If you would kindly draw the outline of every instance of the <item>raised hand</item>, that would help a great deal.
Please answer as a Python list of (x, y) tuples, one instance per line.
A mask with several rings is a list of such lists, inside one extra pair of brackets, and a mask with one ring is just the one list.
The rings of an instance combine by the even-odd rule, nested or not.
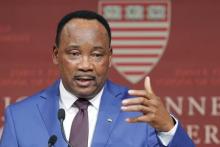
[(123, 100), (121, 109), (124, 111), (129, 112), (142, 112), (140, 113), (144, 114), (134, 118), (127, 118), (126, 121), (130, 123), (145, 122), (149, 124), (153, 127), (158, 131), (163, 132), (167, 132), (171, 130), (174, 126), (174, 122), (173, 122), (172, 118), (166, 109), (160, 98), (161, 97), (156, 96), (152, 89), (149, 76), (148, 78), (146, 76), (144, 85), (145, 89), (143, 90), (130, 90), (128, 91), (131, 96), (134, 96), (134, 98), (131, 98)]

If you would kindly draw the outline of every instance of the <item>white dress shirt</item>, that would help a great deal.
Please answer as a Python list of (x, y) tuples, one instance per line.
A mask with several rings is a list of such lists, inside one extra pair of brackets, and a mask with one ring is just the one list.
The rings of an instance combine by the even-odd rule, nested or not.
[[(66, 117), (65, 115), (64, 125), (64, 129), (67, 140), (69, 140), (72, 123), (72, 122), (78, 111), (78, 108), (72, 106), (74, 102), (78, 99), (77, 97), (66, 90), (63, 85), (61, 80), (59, 87), (60, 91), (60, 98), (61, 98), (59, 102), (60, 106), (61, 109), (62, 107), (65, 111)], [(97, 119), (99, 108), (101, 97), (104, 87), (93, 99), (89, 100), (91, 104), (91, 105), (88, 106), (88, 114), (89, 128), (88, 143), (88, 147), (91, 147), (91, 143)]]
[[(78, 111), (78, 108), (72, 106), (74, 102), (78, 99), (77, 97), (66, 90), (63, 85), (62, 81), (60, 81), (59, 89), (60, 91), (60, 97), (59, 104), (61, 109), (62, 107), (65, 111), (64, 130), (68, 141), (69, 139), (72, 122)], [(93, 99), (89, 100), (91, 104), (88, 108), (89, 129), (88, 143), (88, 147), (91, 147), (92, 140), (98, 115), (100, 102), (101, 101), (101, 97), (103, 93), (104, 87)], [(172, 139), (176, 131), (178, 123), (178, 121), (175, 117), (176, 123), (174, 127), (168, 132), (158, 132), (158, 134), (157, 134), (163, 145), (167, 146)]]

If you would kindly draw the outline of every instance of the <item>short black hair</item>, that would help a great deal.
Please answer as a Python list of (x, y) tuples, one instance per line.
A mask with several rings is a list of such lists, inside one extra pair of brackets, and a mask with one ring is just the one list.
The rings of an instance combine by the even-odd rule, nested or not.
[(57, 47), (59, 47), (60, 40), (61, 34), (62, 31), (66, 23), (68, 23), (70, 20), (79, 18), (82, 19), (92, 20), (94, 19), (101, 23), (104, 26), (107, 31), (109, 39), (109, 43), (111, 43), (111, 30), (109, 25), (106, 19), (102, 16), (95, 12), (87, 10), (78, 10), (80, 11), (75, 11), (68, 14), (63, 17), (58, 24), (57, 29), (55, 41)]

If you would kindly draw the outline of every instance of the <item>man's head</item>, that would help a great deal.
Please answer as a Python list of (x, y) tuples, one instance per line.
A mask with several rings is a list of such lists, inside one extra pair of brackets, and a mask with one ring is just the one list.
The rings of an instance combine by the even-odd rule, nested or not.
[(102, 88), (107, 78), (109, 69), (111, 65), (111, 59), (112, 51), (110, 43), (111, 39), (110, 27), (105, 19), (101, 16), (94, 12), (88, 11), (78, 11), (69, 14), (63, 17), (58, 25), (57, 29), (56, 44), (53, 51), (53, 60), (55, 64), (57, 64), (64, 87), (70, 92), (80, 98), (85, 98), (90, 99), (94, 97)]

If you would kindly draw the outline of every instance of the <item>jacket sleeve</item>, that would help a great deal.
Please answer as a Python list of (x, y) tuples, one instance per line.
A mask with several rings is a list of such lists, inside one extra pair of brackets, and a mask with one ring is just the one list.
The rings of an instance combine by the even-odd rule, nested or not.
[(168, 147), (195, 147), (195, 145), (188, 135), (187, 134), (183, 128), (180, 123), (179, 123), (175, 134), (173, 138), (169, 144)]
[(18, 147), (18, 143), (17, 141), (15, 128), (13, 119), (11, 114), (10, 107), (10, 105), (7, 109), (6, 107), (5, 114), (5, 118), (3, 132), (0, 142), (0, 147)]

